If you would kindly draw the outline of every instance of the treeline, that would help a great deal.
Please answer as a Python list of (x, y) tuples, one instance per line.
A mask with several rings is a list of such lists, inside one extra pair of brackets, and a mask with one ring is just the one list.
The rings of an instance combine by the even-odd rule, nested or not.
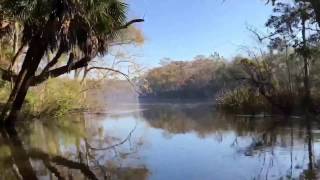
[[(246, 57), (238, 57), (228, 60), (217, 55), (207, 57), (205, 56), (197, 56), (194, 60), (188, 61), (168, 61), (161, 66), (150, 70), (140, 79), (139, 84), (142, 97), (173, 98), (215, 98), (217, 105), (225, 109), (238, 110), (243, 112), (280, 111), (284, 111), (288, 113), (298, 109), (302, 106), (305, 92), (304, 83), (304, 62), (302, 57), (291, 48), (268, 47), (267, 51), (252, 52)], [(312, 64), (309, 74), (311, 103), (313, 103), (313, 110), (318, 112), (317, 107), (320, 97), (320, 68), (318, 59), (320, 55), (319, 53), (313, 53), (311, 60)]]
[(213, 55), (208, 57), (200, 56), (191, 61), (168, 61), (161, 66), (162, 67), (155, 68), (146, 73), (140, 80), (140, 89), (142, 97), (150, 97), (173, 98), (212, 98), (216, 93), (222, 89), (229, 89), (235, 87), (237, 83), (234, 79), (235, 74), (243, 73), (236, 61), (229, 63), (223, 58), (217, 55)]
[(252, 48), (248, 48), (248, 55), (227, 61), (219, 57), (202, 57), (190, 62), (181, 62), (173, 61), (161, 67), (150, 70), (145, 76), (142, 81), (141, 86), (143, 96), (168, 97), (216, 97), (217, 104), (225, 109), (257, 112), (266, 111), (279, 111), (287, 114), (291, 114), (296, 111), (306, 114), (314, 113), (318, 114), (320, 110), (319, 90), (320, 80), (319, 58), (320, 54), (320, 17), (318, 1), (297, 1), (291, 2), (278, 0), (273, 2), (273, 11), (265, 25), (269, 32), (265, 34), (259, 32), (253, 28), (248, 28), (257, 38), (260, 45), (261, 49)]

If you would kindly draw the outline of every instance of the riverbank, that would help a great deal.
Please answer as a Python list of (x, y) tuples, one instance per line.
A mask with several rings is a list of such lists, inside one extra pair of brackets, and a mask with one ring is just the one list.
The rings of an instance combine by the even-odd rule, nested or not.
[[(72, 111), (80, 110), (87, 108), (86, 102), (87, 98), (85, 92), (81, 92), (82, 89), (86, 88), (86, 85), (82, 84), (78, 81), (74, 80), (60, 78), (58, 79), (51, 79), (45, 83), (35, 87), (31, 88), (27, 95), (25, 103), (23, 105), (23, 109), (20, 113), (21, 116), (27, 119), (27, 117), (33, 118), (34, 117), (59, 117), (64, 115)], [(3, 106), (6, 102), (11, 92), (11, 87), (9, 83), (3, 83), (0, 92), (0, 101)]]

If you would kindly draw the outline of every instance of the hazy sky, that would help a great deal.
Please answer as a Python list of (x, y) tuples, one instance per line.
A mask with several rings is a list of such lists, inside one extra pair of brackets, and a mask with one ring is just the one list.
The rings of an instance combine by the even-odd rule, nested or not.
[(153, 66), (158, 65), (160, 59), (167, 57), (177, 60), (189, 60), (198, 55), (209, 55), (217, 52), (225, 57), (229, 58), (242, 53), (240, 45), (253, 46), (254, 42), (253, 36), (246, 30), (246, 26), (250, 25), (262, 30), (267, 19), (270, 15), (271, 11), (271, 7), (264, 4), (263, 0), (171, 0), (129, 0), (130, 10), (130, 16), (142, 17), (146, 20), (141, 26), (146, 37), (146, 41), (143, 47), (139, 50), (139, 54), (142, 56), (139, 61), (147, 66)]

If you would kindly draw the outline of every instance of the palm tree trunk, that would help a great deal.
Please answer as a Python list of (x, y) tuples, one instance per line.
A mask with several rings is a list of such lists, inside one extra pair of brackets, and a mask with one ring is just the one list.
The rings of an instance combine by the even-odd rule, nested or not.
[[(14, 125), (16, 118), (17, 114), (21, 109), (31, 82), (32, 78), (33, 78), (43, 56), (44, 56), (46, 49), (46, 45), (44, 39), (42, 39), (40, 35), (38, 35), (33, 38), (31, 42), (26, 56), (20, 72), (15, 83), (14, 87), (6, 104), (6, 105), (3, 110), (1, 115), (1, 119), (4, 120), (5, 118), (5, 123), (8, 125)], [(8, 118), (7, 114), (9, 114)]]

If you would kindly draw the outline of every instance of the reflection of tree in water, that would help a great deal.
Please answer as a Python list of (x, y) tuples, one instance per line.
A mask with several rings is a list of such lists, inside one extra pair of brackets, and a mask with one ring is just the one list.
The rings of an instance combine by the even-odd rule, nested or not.
[[(193, 107), (183, 106), (177, 107), (165, 105), (167, 106), (152, 106), (141, 114), (152, 127), (162, 129), (167, 133), (172, 134), (178, 134), (194, 132), (201, 137), (207, 137), (214, 134), (218, 141), (223, 141), (224, 134), (234, 133), (234, 140), (230, 145), (235, 149), (237, 154), (247, 157), (259, 158), (259, 162), (261, 162), (261, 167), (254, 179), (267, 179), (272, 177), (271, 172), (273, 167), (273, 171), (280, 171), (275, 169), (277, 165), (281, 166), (279, 160), (280, 156), (289, 156), (290, 166), (284, 175), (280, 173), (283, 179), (290, 179), (297, 176), (306, 179), (317, 179), (315, 172), (319, 170), (315, 161), (316, 155), (313, 151), (314, 141), (314, 134), (311, 127), (317, 127), (316, 124), (311, 124), (311, 122), (301, 119), (286, 119), (273, 117), (263, 118), (256, 118), (241, 116), (228, 116), (214, 112), (210, 106), (199, 106)], [(281, 154), (281, 151), (285, 151), (286, 154)]]
[[(273, 129), (274, 126), (281, 127), (286, 126), (285, 122), (279, 121), (264, 121), (264, 119), (257, 119), (253, 120), (249, 118), (238, 117), (220, 113), (214, 111), (214, 107), (206, 105), (191, 106), (181, 106), (159, 105), (155, 105), (153, 106), (149, 106), (148, 109), (142, 112), (142, 115), (145, 119), (152, 127), (162, 129), (170, 133), (175, 134), (195, 132), (201, 137), (205, 137), (207, 135), (216, 134), (220, 134), (227, 131), (234, 131), (239, 136), (247, 136), (259, 134), (269, 129)], [(287, 132), (282, 132), (280, 131), (276, 133), (287, 134)]]
[(213, 107), (211, 106), (205, 106), (189, 107), (187, 106), (183, 107), (168, 105), (158, 105), (154, 106), (149, 106), (147, 110), (142, 111), (142, 115), (152, 127), (162, 129), (170, 133), (174, 134), (187, 133), (191, 131), (195, 131), (198, 135), (203, 137), (207, 134), (211, 133), (216, 128), (212, 125), (215, 123)]
[[(31, 125), (31, 129), (25, 130), (19, 129), (19, 133), (15, 129), (7, 130), (1, 129), (0, 148), (0, 170), (2, 174), (1, 179), (34, 179), (44, 177), (52, 179), (54, 177), (60, 179), (129, 179), (146, 179), (148, 176), (148, 170), (144, 167), (123, 167), (106, 157), (113, 152), (117, 152), (115, 156), (120, 156), (125, 159), (124, 153), (128, 156), (135, 152), (127, 151), (122, 151), (121, 146), (129, 142), (132, 134), (134, 130), (130, 133), (126, 139), (117, 142), (100, 143), (104, 149), (93, 147), (97, 144), (94, 140), (94, 135), (100, 136), (96, 130), (100, 128), (98, 123), (95, 127), (87, 128), (83, 120), (77, 123), (73, 122), (71, 126), (67, 124), (59, 123), (51, 123), (49, 121), (43, 124), (37, 121), (37, 125)], [(88, 130), (93, 132), (88, 132), (91, 136), (86, 136)]]
[[(272, 126), (265, 125), (263, 129), (259, 129), (256, 133), (250, 135), (251, 139), (252, 139), (250, 144), (243, 148), (235, 147), (239, 149), (237, 152), (246, 156), (253, 156), (258, 157), (262, 159), (262, 165), (260, 170), (258, 174), (255, 179), (267, 179), (271, 177), (270, 173), (272, 168), (274, 168), (279, 162), (279, 157), (277, 156), (282, 156), (280, 147), (285, 151), (289, 151), (290, 161), (290, 168), (286, 172), (284, 176), (278, 178), (290, 179), (294, 179), (298, 176), (301, 179), (317, 179), (316, 171), (319, 171), (315, 162), (315, 156), (313, 148), (314, 145), (312, 128), (311, 122), (306, 120), (298, 120), (300, 121), (288, 120), (275, 121), (271, 120), (266, 121)], [(303, 147), (302, 153), (297, 152), (298, 147)], [(252, 119), (251, 118), (250, 123), (252, 120), (255, 124), (257, 120)], [(301, 159), (297, 158), (301, 156)]]

